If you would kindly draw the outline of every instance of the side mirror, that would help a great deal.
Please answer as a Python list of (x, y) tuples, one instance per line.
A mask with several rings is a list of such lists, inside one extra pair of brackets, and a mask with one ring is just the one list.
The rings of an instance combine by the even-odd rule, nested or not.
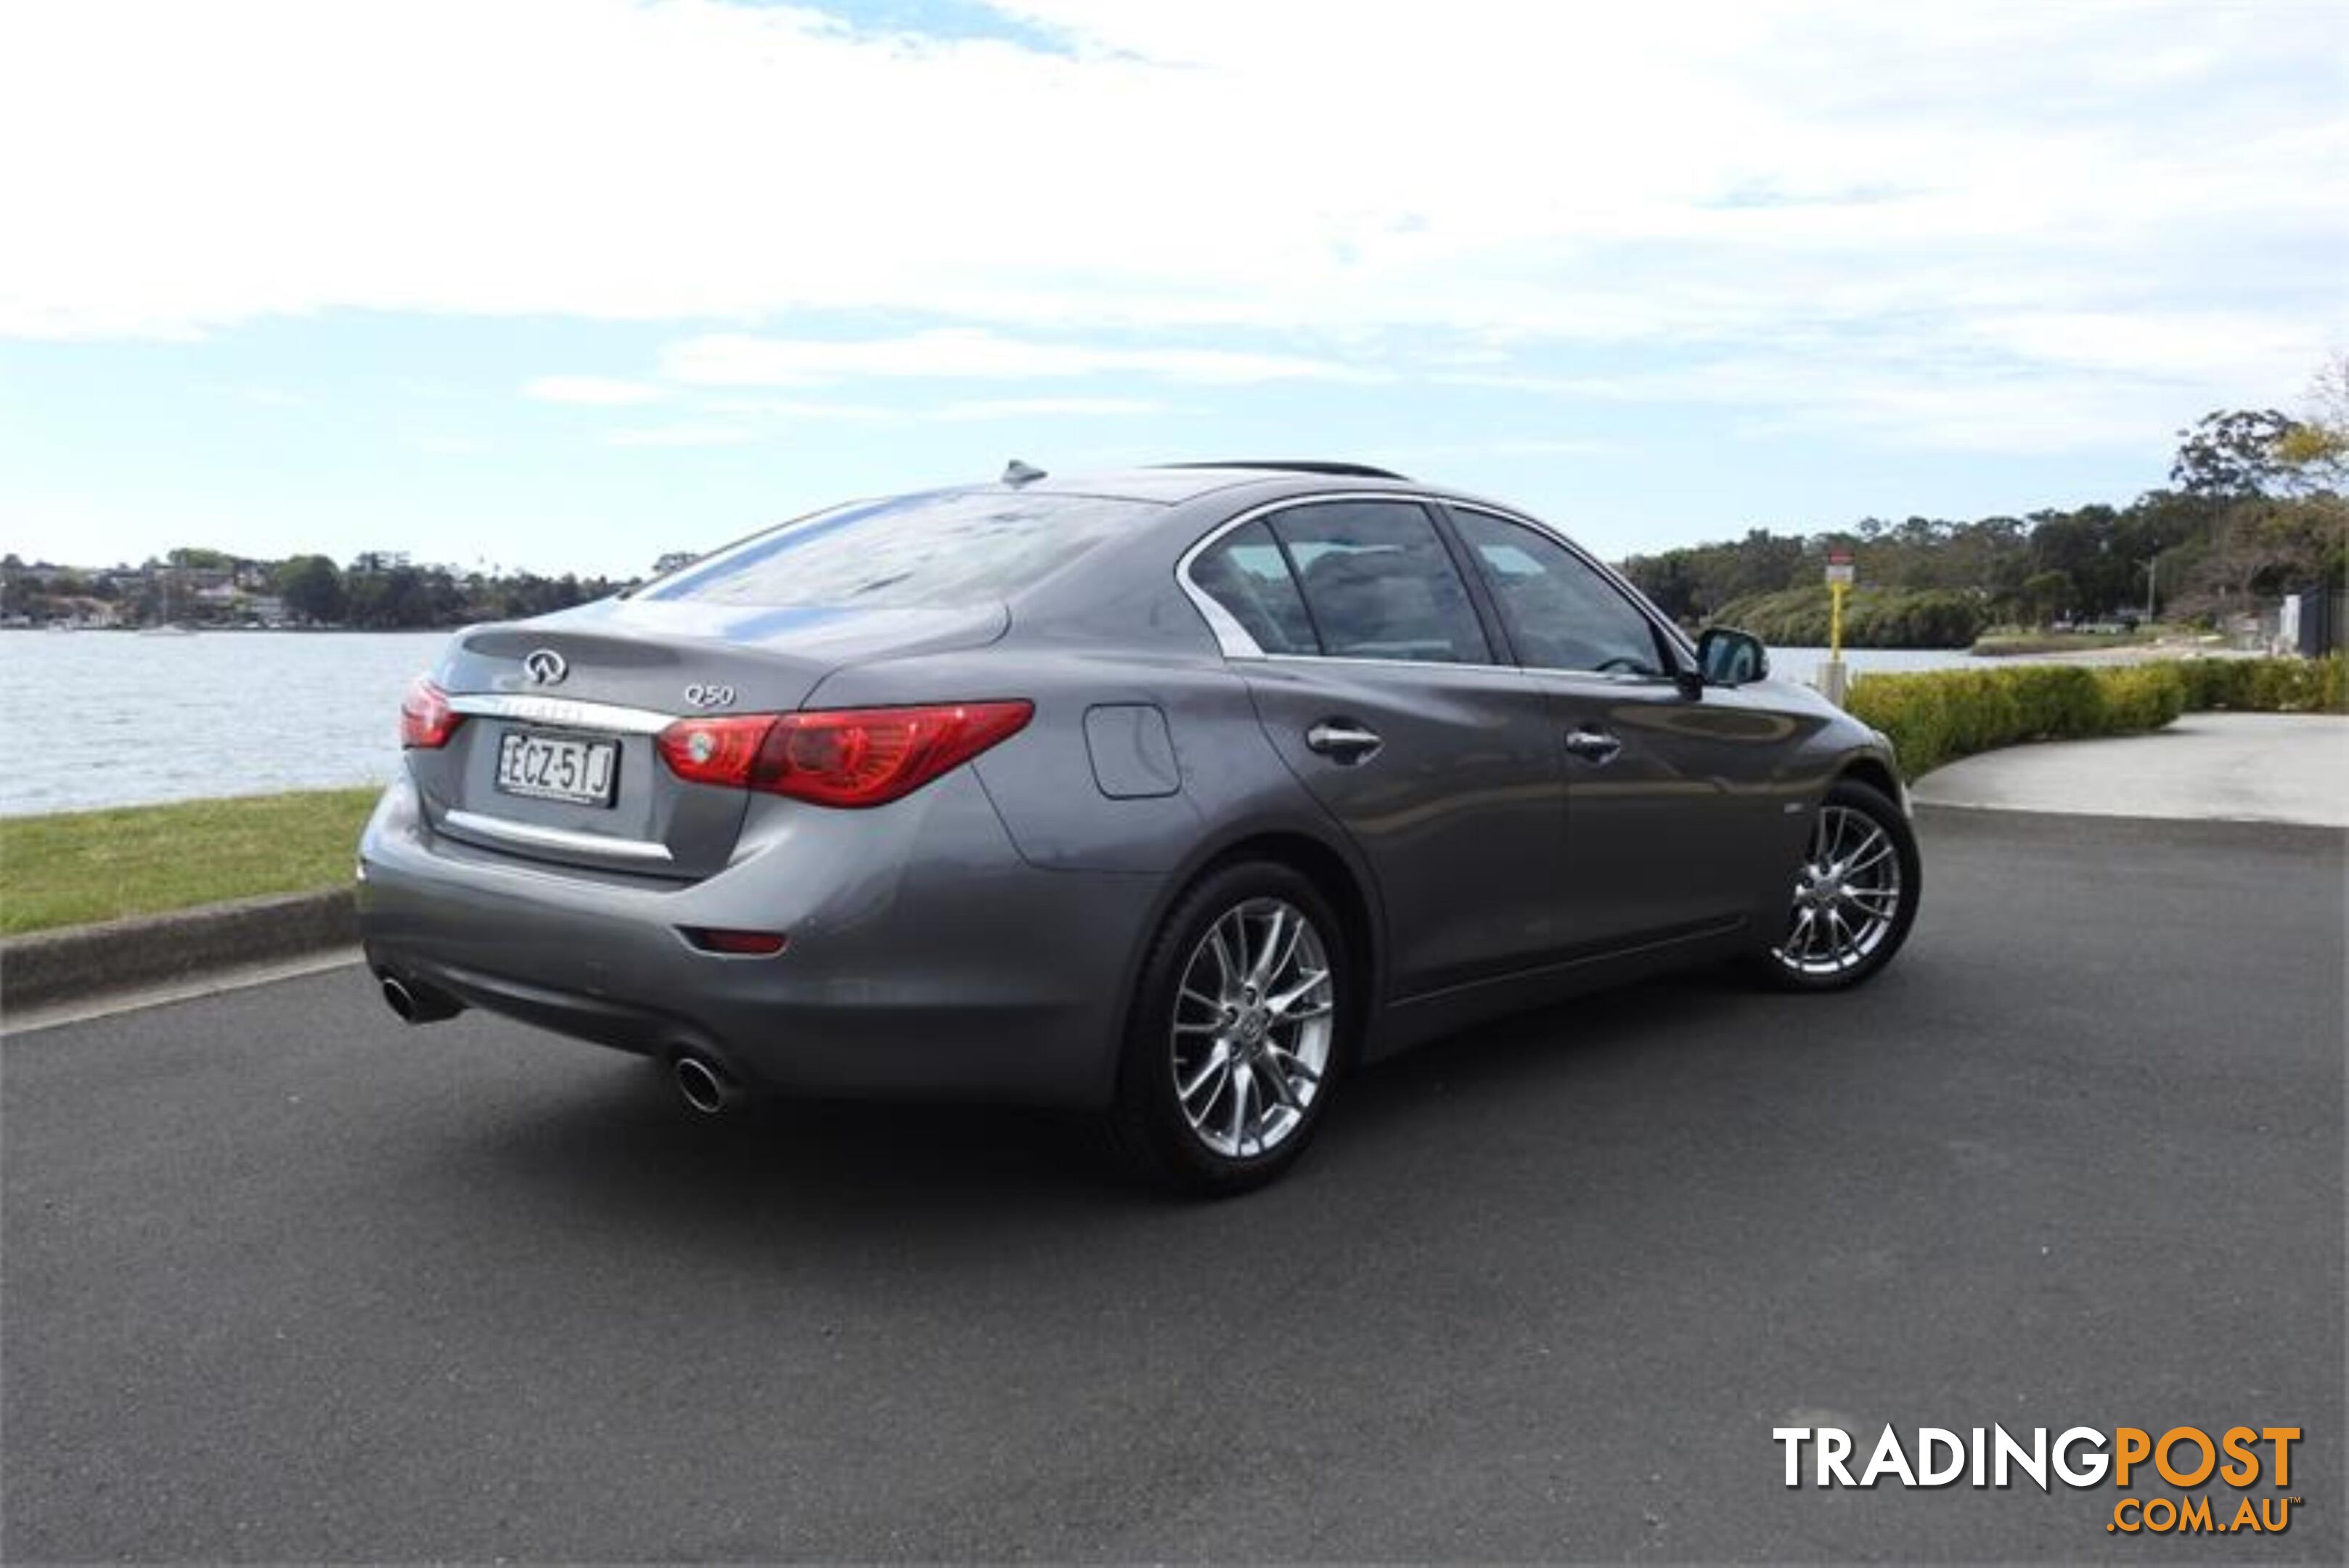
[(1769, 671), (1765, 647), (1760, 639), (1745, 632), (1723, 628), (1711, 628), (1703, 631), (1697, 639), (1698, 660), (1703, 681), (1708, 685), (1738, 686), (1765, 679)]

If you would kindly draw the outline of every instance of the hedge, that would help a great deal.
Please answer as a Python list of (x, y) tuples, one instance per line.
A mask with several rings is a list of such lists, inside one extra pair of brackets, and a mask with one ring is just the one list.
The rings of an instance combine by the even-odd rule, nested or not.
[(2173, 660), (2125, 666), (2043, 665), (1865, 676), (1853, 684), (1846, 703), (1851, 713), (1891, 737), (1905, 774), (1911, 779), (1967, 754), (2027, 742), (2141, 732), (2162, 727), (2185, 711), (2221, 709), (2264, 711), (2342, 711), (2349, 708), (2342, 656), (2315, 660), (2283, 659)]

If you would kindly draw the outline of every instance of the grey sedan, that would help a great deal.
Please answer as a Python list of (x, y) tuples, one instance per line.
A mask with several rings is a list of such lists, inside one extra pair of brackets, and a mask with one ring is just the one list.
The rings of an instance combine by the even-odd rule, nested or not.
[(403, 705), (404, 763), (360, 846), (362, 934), (389, 1005), (419, 1023), (478, 1007), (664, 1061), (688, 1106), (716, 1113), (755, 1093), (984, 1097), (1092, 1109), (1142, 1170), (1190, 1191), (1237, 1192), (1292, 1164), (1359, 1065), (1503, 1013), (1662, 970), (1729, 961), (1777, 986), (1831, 992), (1868, 979), (1897, 952), (1916, 913), (1921, 867), (1888, 742), (1806, 689), (1773, 680), (1754, 639), (1717, 629), (1691, 641), (1607, 566), (1521, 510), (1350, 464), (1227, 462), (1054, 478), (1016, 464), (1001, 481), (852, 504), (764, 531), (620, 597), (533, 620), (465, 630)]

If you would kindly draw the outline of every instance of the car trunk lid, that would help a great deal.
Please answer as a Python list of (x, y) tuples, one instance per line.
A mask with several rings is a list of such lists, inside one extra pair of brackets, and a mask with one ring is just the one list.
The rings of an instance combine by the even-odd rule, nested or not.
[(435, 677), (464, 720), (445, 747), (408, 753), (435, 829), (476, 846), (545, 862), (692, 880), (720, 870), (732, 856), (748, 805), (746, 792), (679, 780), (659, 759), (655, 738), (674, 719), (695, 714), (794, 711), (832, 670), (873, 659), (980, 646), (1002, 635), (1009, 618), (1000, 604), (964, 608), (757, 608), (701, 603), (609, 600), (533, 621), (473, 628), (455, 638)]

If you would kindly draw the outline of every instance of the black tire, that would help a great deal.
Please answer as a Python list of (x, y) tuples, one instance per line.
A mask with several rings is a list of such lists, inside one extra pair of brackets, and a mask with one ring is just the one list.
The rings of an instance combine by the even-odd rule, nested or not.
[[(1313, 881), (1288, 866), (1269, 862), (1241, 862), (1216, 868), (1187, 891), (1169, 912), (1145, 955), (1121, 1053), (1115, 1096), (1107, 1120), (1112, 1146), (1130, 1172), (1154, 1186), (1195, 1197), (1225, 1198), (1255, 1189), (1275, 1179), (1303, 1157), (1350, 1061), (1360, 1004), (1360, 979), (1340, 921)], [(1297, 1117), (1268, 1148), (1234, 1156), (1212, 1147), (1185, 1111), (1178, 1091), (1175, 1028), (1178, 1008), (1198, 1004), (1178, 1000), (1186, 971), (1219, 924), (1270, 899), (1301, 915), (1326, 956), (1330, 1012), (1323, 1062)], [(1239, 1085), (1238, 1102), (1246, 1115), (1247, 1085)], [(1278, 1033), (1260, 1037), (1278, 1045)], [(1226, 1073), (1226, 1084), (1246, 1073)]]
[[(1790, 901), (1748, 963), (1749, 972), (1774, 989), (1805, 992), (1840, 992), (1861, 985), (1881, 971), (1904, 945), (1915, 919), (1922, 887), (1921, 862), (1912, 825), (1897, 805), (1878, 789), (1847, 777), (1835, 783), (1822, 800), (1816, 822), (1829, 820), (1832, 812), (1855, 814), (1889, 839), (1890, 864), (1898, 869), (1897, 896), (1884, 927), (1866, 950), (1848, 962), (1829, 967), (1824, 959), (1804, 963), (1788, 955), (1802, 929), (1802, 888), (1817, 838), (1806, 839), (1805, 858), (1789, 874)], [(1865, 857), (1850, 854), (1851, 862)]]

